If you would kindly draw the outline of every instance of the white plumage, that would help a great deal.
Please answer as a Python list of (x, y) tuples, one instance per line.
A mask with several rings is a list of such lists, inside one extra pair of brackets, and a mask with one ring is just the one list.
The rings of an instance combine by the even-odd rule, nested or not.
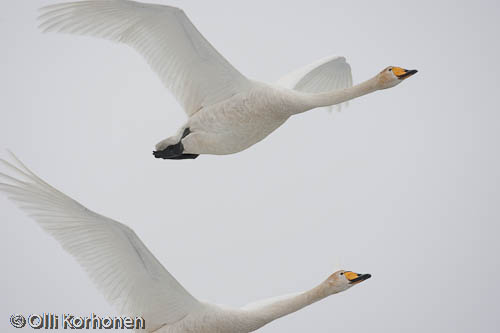
[(63, 248), (75, 258), (108, 301), (113, 304), (121, 315), (141, 316), (145, 319), (147, 332), (232, 333), (254, 331), (273, 320), (295, 311), (332, 294), (340, 292), (370, 277), (367, 273), (363, 275), (342, 271), (336, 272), (325, 281), (310, 291), (263, 301), (238, 309), (201, 302), (196, 299), (187, 292), (151, 253), (144, 244), (130, 228), (118, 222), (93, 212), (43, 181), (13, 156), (15, 165), (0, 158), (1, 163), (10, 173), (0, 173), (0, 192), (3, 192), (61, 244)]
[[(312, 63), (284, 76), (275, 83), (286, 88), (308, 93), (318, 93), (345, 89), (352, 86), (352, 80), (351, 67), (346, 61), (345, 57), (339, 56), (329, 56)], [(340, 103), (338, 106), (340, 111)], [(334, 107), (330, 106), (331, 110)]]
[(8, 194), (28, 215), (36, 220), (41, 227), (59, 241), (64, 249), (72, 255), (85, 270), (108, 301), (118, 309), (120, 313), (141, 313), (152, 328), (163, 323), (174, 323), (201, 305), (165, 270), (131, 229), (120, 223), (93, 212), (51, 186), (35, 175), (18, 160), (14, 157), (18, 167), (4, 160), (0, 161), (23, 181), (0, 172), (0, 176), (10, 183), (0, 183), (0, 190)]
[[(344, 57), (331, 57), (325, 58), (288, 75), (275, 84), (270, 85), (250, 80), (237, 71), (197, 30), (182, 10), (174, 7), (123, 0), (90, 0), (53, 5), (43, 8), (40, 18), (42, 30), (95, 36), (127, 44), (141, 53), (182, 106), (189, 118), (185, 125), (180, 128), (177, 134), (157, 143), (155, 156), (159, 158), (172, 159), (196, 158), (199, 154), (229, 154), (241, 151), (262, 140), (286, 121), (290, 116), (318, 107), (329, 107), (377, 90), (389, 87), (376, 80), (367, 85), (352, 86), (351, 70)], [(393, 86), (400, 82), (399, 78), (392, 74)]]
[(184, 108), (189, 117), (201, 108), (224, 100), (239, 92), (250, 88), (250, 82), (224, 59), (197, 30), (182, 10), (174, 7), (141, 3), (124, 0), (104, 0), (102, 1), (86, 1), (58, 4), (43, 8), (40, 18), (43, 23), (39, 26), (45, 31), (55, 31), (99, 37), (126, 44), (134, 48), (143, 56)]

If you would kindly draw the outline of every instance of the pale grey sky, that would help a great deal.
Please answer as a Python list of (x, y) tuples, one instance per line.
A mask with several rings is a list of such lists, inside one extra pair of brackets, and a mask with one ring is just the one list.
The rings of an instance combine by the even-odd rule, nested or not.
[[(418, 74), (395, 88), (353, 100), (347, 110), (332, 115), (319, 109), (294, 117), (264, 141), (239, 154), (227, 156), (203, 156), (193, 161), (159, 161), (150, 156), (155, 143), (174, 133), (186, 118), (180, 108), (142, 58), (128, 47), (92, 38), (40, 33), (36, 27), (36, 8), (55, 1), (5, 1), (0, 12), (1, 63), (0, 98), (0, 149), (9, 148), (44, 179), (93, 210), (131, 226), (162, 263), (196, 297), (221, 304), (240, 305), (266, 297), (309, 289), (340, 268), (373, 274), (372, 280), (268, 325), (260, 332), (472, 332), (497, 332), (500, 326), (499, 305), (500, 160), (499, 156), (500, 118), (497, 104), (500, 50), (498, 42), (500, 5), (495, 1), (244, 1), (156, 1), (182, 7), (202, 33), (241, 72), (254, 79), (271, 82), (293, 69), (331, 54), (345, 55), (352, 67), (354, 82), (364, 81), (390, 64), (420, 70)], [(0, 200), (2, 280), (0, 287), (0, 331), (15, 332), (8, 322), (11, 313), (34, 313), (115, 314), (75, 262), (58, 244), (2, 196)]]

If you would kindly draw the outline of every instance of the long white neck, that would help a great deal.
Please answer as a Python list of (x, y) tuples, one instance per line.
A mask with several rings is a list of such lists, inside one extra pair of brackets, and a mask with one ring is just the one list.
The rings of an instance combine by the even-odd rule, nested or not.
[(353, 99), (373, 92), (378, 90), (378, 81), (376, 76), (370, 79), (352, 87), (341, 90), (334, 91), (322, 93), (302, 93), (300, 98), (307, 109), (303, 111), (305, 111), (316, 108), (334, 105), (342, 103)]
[(318, 286), (306, 292), (283, 296), (262, 301), (248, 305), (244, 309), (247, 315), (257, 319), (258, 326), (253, 329), (258, 329), (266, 324), (279, 318), (297, 311), (337, 292), (330, 289), (332, 288), (328, 288), (324, 282)]

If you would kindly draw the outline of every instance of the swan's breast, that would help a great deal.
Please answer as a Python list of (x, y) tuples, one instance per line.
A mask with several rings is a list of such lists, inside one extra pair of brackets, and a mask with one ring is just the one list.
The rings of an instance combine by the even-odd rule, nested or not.
[(236, 95), (229, 99), (212, 106), (202, 109), (190, 118), (188, 125), (193, 134), (187, 137), (183, 142), (185, 149), (191, 153), (228, 154), (239, 152), (262, 140), (285, 122), (293, 112), (294, 105), (288, 96), (280, 91), (269, 86), (259, 86), (249, 91)]

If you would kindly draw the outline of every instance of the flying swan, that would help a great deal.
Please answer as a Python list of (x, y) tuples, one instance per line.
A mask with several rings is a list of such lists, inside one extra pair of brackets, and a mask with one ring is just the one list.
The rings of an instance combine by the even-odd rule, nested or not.
[(200, 154), (225, 155), (239, 152), (262, 140), (284, 123), (291, 116), (316, 108), (336, 105), (378, 90), (394, 87), (418, 71), (389, 66), (371, 79), (352, 87), (351, 68), (344, 57), (331, 56), (311, 64), (288, 75), (273, 84), (262, 83), (248, 79), (230, 64), (199, 32), (181, 9), (169, 6), (142, 3), (126, 0), (91, 0), (58, 4), (42, 8), (40, 28), (44, 31), (54, 31), (99, 37), (126, 44), (137, 50), (146, 60), (183, 107), (189, 120), (178, 130), (177, 134), (157, 143), (154, 157), (166, 159), (194, 159)]
[(341, 292), (371, 277), (371, 274), (360, 274), (343, 270), (335, 272), (323, 282), (308, 291), (270, 299), (250, 304), (241, 308), (233, 308), (202, 302), (190, 295), (160, 263), (131, 229), (123, 224), (93, 212), (43, 181), (13, 155), (13, 164), (1, 158), (0, 162), (9, 170), (9, 175), (0, 172), (0, 191), (6, 194), (26, 212), (47, 232), (53, 236), (81, 265), (107, 300), (123, 315), (140, 316), (144, 318), (148, 332), (233, 333), (252, 332), (274, 320), (298, 310), (333, 294)]

